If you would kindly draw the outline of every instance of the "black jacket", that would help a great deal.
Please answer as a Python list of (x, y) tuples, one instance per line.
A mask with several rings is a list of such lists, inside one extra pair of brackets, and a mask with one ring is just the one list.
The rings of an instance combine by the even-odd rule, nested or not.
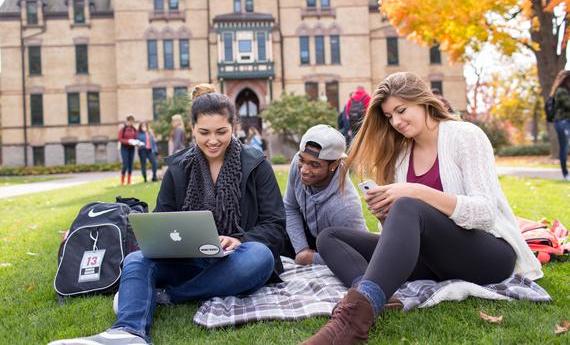
[[(261, 152), (249, 146), (242, 146), (241, 157), (241, 163), (243, 176), (241, 186), (241, 233), (231, 234), (243, 242), (254, 241), (264, 244), (272, 251), (275, 261), (275, 267), (272, 281), (279, 281), (278, 274), (284, 271), (279, 254), (283, 246), (285, 235), (285, 213), (281, 194), (272, 168)], [(172, 212), (182, 210), (188, 184), (188, 177), (185, 172), (183, 161), (196, 147), (192, 146), (164, 159), (168, 166), (162, 182), (154, 212)]]

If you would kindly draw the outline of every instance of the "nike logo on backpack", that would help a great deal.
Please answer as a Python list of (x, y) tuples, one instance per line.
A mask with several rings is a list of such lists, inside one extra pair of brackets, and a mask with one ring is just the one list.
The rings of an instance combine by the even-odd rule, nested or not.
[(112, 208), (114, 209), (109, 209), (97, 212), (96, 212), (92, 209), (89, 211), (88, 216), (92, 218), (95, 217), (99, 216), (106, 213), (116, 210), (118, 208)]

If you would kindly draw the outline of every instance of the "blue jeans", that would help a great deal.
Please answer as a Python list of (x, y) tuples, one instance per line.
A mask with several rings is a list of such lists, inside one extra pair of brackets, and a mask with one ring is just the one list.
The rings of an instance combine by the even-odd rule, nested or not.
[(562, 173), (564, 177), (568, 176), (567, 161), (568, 152), (569, 146), (568, 142), (570, 138), (570, 119), (565, 119), (561, 120), (554, 121), (554, 125), (556, 130), (559, 143), (559, 156)]
[(270, 277), (274, 268), (274, 259), (272, 253), (268, 247), (258, 242), (245, 242), (238, 246), (233, 253), (223, 258), (171, 259), (149, 259), (144, 257), (140, 251), (129, 254), (125, 259), (120, 284), (117, 320), (111, 328), (119, 328), (142, 337), (149, 341), (153, 314), (156, 306), (156, 287), (164, 288), (172, 303), (180, 303), (192, 300), (204, 300), (215, 296), (220, 297), (233, 296), (252, 292), (263, 286)]
[(147, 159), (150, 161), (152, 170), (152, 181), (156, 181), (157, 179), (156, 172), (157, 174), (157, 162), (155, 153), (152, 150), (144, 148), (139, 148), (138, 153), (139, 151), (139, 156), (141, 164), (141, 171), (143, 178), (146, 183), (147, 179), (146, 168), (146, 163)]
[(121, 145), (121, 150), (120, 150), (122, 162), (121, 174), (124, 175), (127, 171), (129, 175), (133, 172), (132, 171), (134, 160), (135, 148), (132, 146)]

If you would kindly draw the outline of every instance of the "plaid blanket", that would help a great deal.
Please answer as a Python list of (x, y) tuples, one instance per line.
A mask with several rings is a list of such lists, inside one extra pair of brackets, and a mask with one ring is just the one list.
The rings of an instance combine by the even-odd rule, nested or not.
[[(325, 265), (299, 266), (289, 258), (282, 257), (285, 271), (281, 276), (283, 282), (266, 286), (247, 296), (229, 297), (222, 298), (216, 297), (204, 302), (197, 311), (193, 320), (199, 325), (209, 328), (238, 325), (249, 322), (267, 320), (298, 320), (315, 316), (330, 315), (334, 306), (346, 294), (346, 289), (343, 285)], [(393, 295), (402, 302), (404, 310), (431, 307), (442, 301), (462, 300), (470, 296), (489, 299), (504, 300), (518, 299), (539, 302), (551, 301), (547, 292), (531, 280), (515, 275), (501, 283), (482, 286), (460, 280), (451, 280), (440, 282), (421, 280), (406, 283)]]

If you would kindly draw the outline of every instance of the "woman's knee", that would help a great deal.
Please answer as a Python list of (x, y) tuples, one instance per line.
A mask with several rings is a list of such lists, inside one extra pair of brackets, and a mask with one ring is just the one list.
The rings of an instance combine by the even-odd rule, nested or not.
[(239, 271), (249, 276), (267, 275), (268, 279), (274, 269), (275, 261), (273, 254), (267, 246), (259, 242), (246, 242), (241, 244), (238, 248), (242, 258), (240, 265), (243, 265), (243, 269)]
[(150, 259), (145, 258), (140, 250), (138, 250), (127, 255), (124, 260), (123, 266), (123, 270), (125, 271), (137, 268), (151, 266), (152, 262)]
[(333, 247), (335, 243), (338, 239), (338, 232), (346, 232), (347, 230), (346, 228), (338, 227), (330, 227), (325, 229), (319, 233), (316, 239), (316, 243), (317, 251), (321, 253), (327, 251)]

